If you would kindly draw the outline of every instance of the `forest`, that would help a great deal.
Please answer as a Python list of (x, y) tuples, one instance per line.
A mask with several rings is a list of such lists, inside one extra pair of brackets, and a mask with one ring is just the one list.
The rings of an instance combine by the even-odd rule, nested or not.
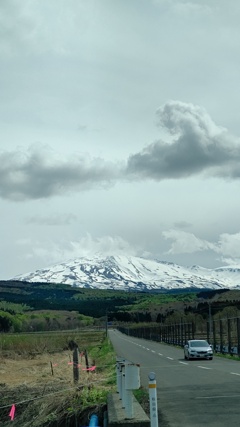
[(94, 326), (105, 325), (106, 319), (112, 324), (121, 324), (125, 323), (138, 324), (145, 323), (149, 324), (189, 322), (196, 318), (206, 320), (209, 316), (210, 310), (212, 318), (233, 317), (240, 317), (240, 291), (221, 290), (191, 291), (182, 290), (157, 293), (131, 292), (72, 287), (68, 285), (45, 283), (32, 283), (17, 281), (0, 281), (0, 332), (29, 332), (73, 329), (88, 326)]

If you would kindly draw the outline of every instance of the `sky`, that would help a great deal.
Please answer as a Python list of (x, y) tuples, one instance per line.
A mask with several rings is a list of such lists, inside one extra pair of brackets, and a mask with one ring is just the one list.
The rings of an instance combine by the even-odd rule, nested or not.
[(240, 4), (237, 0), (110, 0), (0, 0), (0, 210), (1, 214), (0, 267), (0, 281), (61, 262), (98, 253), (106, 255), (125, 254), (172, 262), (185, 266), (198, 265), (209, 268), (240, 264), (240, 123), (239, 119), (240, 103), (239, 91), (240, 75)]

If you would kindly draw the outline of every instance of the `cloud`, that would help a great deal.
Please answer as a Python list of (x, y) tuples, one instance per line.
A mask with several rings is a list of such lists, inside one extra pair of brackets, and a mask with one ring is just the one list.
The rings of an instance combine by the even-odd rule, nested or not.
[(117, 165), (107, 162), (100, 158), (91, 159), (86, 155), (75, 154), (68, 158), (62, 159), (48, 147), (40, 144), (32, 145), (27, 151), (18, 150), (14, 152), (6, 152), (0, 153), (0, 179), (1, 183), (0, 192), (0, 198), (17, 201), (21, 201), (29, 199), (37, 199), (48, 198), (57, 195), (61, 195), (73, 190), (85, 190), (93, 187), (105, 187), (110, 185), (118, 175)]
[(77, 220), (77, 216), (71, 213), (67, 214), (57, 214), (59, 213), (48, 216), (33, 216), (28, 218), (26, 222), (28, 224), (36, 224), (42, 226), (60, 226), (69, 225), (76, 221)]
[(174, 227), (179, 228), (177, 229), (182, 229), (191, 227), (192, 225), (192, 224), (186, 221), (179, 221), (174, 223)]
[(218, 257), (221, 256), (221, 262), (224, 262), (228, 264), (239, 264), (240, 260), (240, 233), (231, 234), (225, 233), (221, 234), (216, 242), (210, 242), (206, 240), (198, 238), (194, 234), (182, 231), (176, 230), (170, 230), (162, 232), (162, 234), (165, 239), (172, 241), (170, 249), (165, 253), (170, 255), (183, 254), (188, 254), (201, 251), (212, 251), (216, 253)]
[(144, 253), (141, 248), (135, 247), (130, 244), (119, 236), (102, 236), (94, 239), (89, 233), (83, 237), (76, 241), (62, 240), (57, 242), (53, 241), (42, 241), (38, 240), (32, 241), (29, 239), (18, 241), (17, 244), (23, 247), (25, 246), (25, 250), (22, 253), (25, 259), (39, 259), (39, 263), (43, 265), (48, 265), (65, 261), (81, 257), (91, 257), (95, 254), (99, 254), (107, 256), (114, 255), (123, 255), (127, 254), (135, 256), (144, 256)]
[(202, 174), (214, 177), (231, 178), (239, 178), (240, 174), (239, 166), (240, 156), (240, 140), (233, 136), (225, 129), (216, 125), (209, 115), (203, 108), (189, 103), (185, 103), (178, 101), (169, 101), (157, 110), (158, 125), (170, 134), (173, 138), (171, 142), (158, 141), (149, 145), (141, 152), (131, 155), (128, 160), (127, 171), (134, 178), (149, 178), (157, 180), (185, 178)]
[(86, 154), (73, 153), (67, 158), (62, 158), (49, 147), (39, 144), (32, 145), (26, 150), (19, 149), (15, 151), (0, 153), (0, 177), (1, 183), (0, 198), (17, 201), (48, 198), (74, 191), (83, 191), (95, 188), (109, 187), (118, 181), (136, 181), (150, 179), (158, 181), (166, 179), (182, 179), (198, 175), (231, 179), (240, 178), (240, 139), (233, 136), (223, 127), (217, 126), (205, 110), (199, 106), (178, 101), (169, 101), (157, 110), (158, 126), (171, 135), (171, 141), (158, 141), (149, 145), (143, 150), (130, 156), (124, 164), (109, 162), (101, 158), (91, 158)]
[(193, 234), (178, 230), (170, 230), (162, 232), (163, 238), (172, 240), (171, 248), (167, 252), (167, 254), (172, 254), (193, 253), (199, 251), (203, 251), (211, 249), (215, 251), (215, 245), (205, 240), (199, 239)]
[[(212, 10), (211, 9), (208, 3), (204, 0), (178, 0), (176, 3), (176, 0), (153, 0), (153, 3), (162, 7), (168, 7), (170, 10), (181, 14), (186, 13), (184, 14), (191, 13), (191, 14), (196, 13), (199, 17), (199, 13), (208, 13)], [(213, 5), (210, 6), (213, 7)]]
[(240, 256), (240, 233), (232, 234), (224, 233), (220, 235), (219, 240), (219, 251), (222, 255), (227, 256), (229, 256), (233, 258), (239, 258)]
[(87, 4), (78, 0), (69, 0), (67, 6), (65, 0), (52, 1), (45, 5), (41, 0), (30, 1), (32, 0), (8, 0), (0, 2), (0, 51), (7, 56), (16, 55), (27, 55), (31, 54), (35, 55), (52, 52), (61, 55), (67, 55), (71, 51), (75, 50), (81, 41), (82, 37), (90, 31), (91, 23), (93, 15), (93, 5), (91, 0)]

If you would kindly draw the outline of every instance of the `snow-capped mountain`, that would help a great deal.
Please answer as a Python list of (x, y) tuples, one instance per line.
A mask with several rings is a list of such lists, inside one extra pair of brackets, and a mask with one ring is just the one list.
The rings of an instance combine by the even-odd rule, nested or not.
[(145, 291), (150, 291), (191, 288), (198, 288), (219, 289), (223, 288), (236, 289), (240, 289), (240, 266), (216, 268), (211, 270), (197, 266), (187, 268), (171, 263), (131, 256), (99, 256), (96, 255), (91, 258), (80, 258), (54, 265), (50, 267), (14, 277), (12, 280), (16, 280), (32, 282), (62, 283), (74, 286), (103, 289), (107, 289)]

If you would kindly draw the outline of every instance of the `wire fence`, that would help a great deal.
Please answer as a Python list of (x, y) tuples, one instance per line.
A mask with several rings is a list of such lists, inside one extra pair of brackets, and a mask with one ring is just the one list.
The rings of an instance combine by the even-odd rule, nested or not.
[(133, 327), (127, 326), (118, 326), (118, 328), (121, 332), (131, 336), (145, 339), (179, 346), (183, 347), (189, 339), (206, 339), (213, 346), (213, 350), (217, 353), (227, 354), (240, 356), (240, 317), (217, 319), (209, 321), (198, 321), (187, 323), (161, 324), (158, 326), (146, 326), (142, 327), (140, 326)]

